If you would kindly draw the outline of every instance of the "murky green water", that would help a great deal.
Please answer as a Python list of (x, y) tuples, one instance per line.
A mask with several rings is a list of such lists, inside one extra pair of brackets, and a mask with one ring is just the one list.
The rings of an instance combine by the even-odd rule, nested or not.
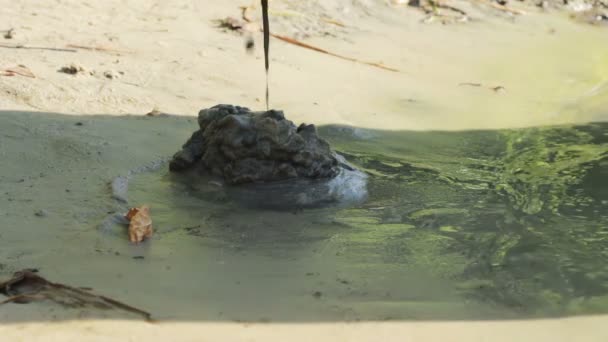
[(535, 317), (608, 312), (608, 124), (495, 131), (441, 132), (388, 132), (324, 126), (319, 132), (345, 157), (368, 174), (368, 200), (354, 207), (276, 211), (245, 208), (231, 199), (222, 187), (204, 182), (194, 185), (164, 171), (139, 175), (130, 182), (130, 202), (151, 204), (158, 234), (145, 251), (147, 258), (169, 258), (189, 271), (188, 286), (180, 285), (172, 296), (204, 306), (205, 315), (219, 319), (272, 320), (381, 319), (467, 319)]

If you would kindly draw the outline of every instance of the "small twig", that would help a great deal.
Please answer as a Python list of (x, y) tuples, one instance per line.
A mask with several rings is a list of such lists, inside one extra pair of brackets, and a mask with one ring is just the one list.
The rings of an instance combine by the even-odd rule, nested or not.
[(0, 47), (5, 48), (21, 49), (40, 50), (45, 50), (63, 52), (77, 52), (77, 50), (71, 49), (60, 48), (44, 47), (29, 46), (12, 44), (8, 44), (0, 43)]
[(201, 228), (201, 225), (200, 224), (198, 225), (185, 227), (182, 229), (187, 230), (189, 230), (187, 231), (199, 228)]
[(108, 48), (100, 46), (93, 46), (95, 47), (81, 45), (73, 44), (68, 44), (67, 47), (72, 48), (85, 50), (94, 51), (108, 52), (119, 53), (132, 53), (129, 51), (123, 51), (110, 48)]
[(47, 282), (50, 286), (74, 292), (80, 295), (89, 297), (98, 298), (102, 300), (111, 305), (130, 312), (138, 314), (144, 317), (146, 320), (151, 321), (152, 319), (151, 314), (147, 312), (129, 305), (105, 296), (101, 295), (97, 295), (90, 293), (85, 290), (78, 289), (64, 284)]
[(346, 27), (346, 25), (341, 22), (331, 18), (327, 17), (323, 17), (320, 19), (327, 23), (335, 25), (341, 27)]
[(134, 307), (121, 302), (102, 295), (98, 295), (97, 297), (113, 305), (126, 311), (130, 311), (130, 312), (138, 314), (144, 317), (146, 321), (150, 322), (154, 322), (154, 319), (153, 319), (151, 314), (150, 313)]
[(248, 17), (247, 13), (251, 6), (242, 6), (240, 7), (241, 11), (241, 16), (242, 20), (248, 23), (250, 23), (253, 21)]
[[(333, 53), (324, 49), (317, 47), (311, 45), (297, 40), (296, 39), (280, 35), (269, 32), (268, 35), (288, 43), (305, 48), (322, 53), (353, 62), (364, 64), (387, 70), (394, 72), (400, 72), (399, 70), (394, 68), (385, 66), (380, 63), (361, 61), (357, 59)], [(248, 17), (247, 13), (250, 7), (246, 6), (241, 7), (241, 16), (242, 20), (248, 23), (254, 22)], [(340, 24), (342, 23), (336, 22), (333, 24)]]
[(20, 303), (19, 302), (25, 299), (43, 299), (46, 297), (44, 296), (35, 296), (38, 294), (20, 294), (18, 295), (12, 296), (0, 302), (0, 306), (1, 305), (14, 302)]
[(310, 45), (289, 37), (283, 36), (276, 34), (270, 33), (271, 36), (278, 39), (291, 44), (305, 48), (322, 53), (336, 57), (342, 59), (354, 62), (368, 65), (394, 72), (400, 72), (399, 70), (391, 67), (386, 66), (380, 63), (362, 61), (355, 58), (345, 56), (333, 53), (324, 49)]
[(464, 82), (463, 83), (459, 83), (459, 86), (467, 86), (480, 87), (483, 85), (480, 83)]

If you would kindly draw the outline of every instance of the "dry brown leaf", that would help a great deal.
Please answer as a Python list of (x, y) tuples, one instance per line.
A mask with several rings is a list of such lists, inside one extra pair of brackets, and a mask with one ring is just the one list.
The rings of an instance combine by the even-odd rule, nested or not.
[(10, 44), (0, 43), (0, 48), (24, 49), (33, 50), (45, 50), (49, 51), (66, 52), (78, 52), (77, 50), (71, 49), (55, 48), (51, 47), (29, 46), (24, 45), (20, 44)]
[(150, 215), (150, 210), (148, 206), (145, 205), (138, 208), (131, 208), (125, 216), (130, 222), (128, 230), (130, 242), (135, 243), (142, 242), (146, 238), (150, 238), (153, 232), (152, 225), (152, 221)]
[(133, 216), (139, 212), (139, 208), (130, 208), (128, 212), (125, 214), (125, 218), (130, 221), (133, 217)]

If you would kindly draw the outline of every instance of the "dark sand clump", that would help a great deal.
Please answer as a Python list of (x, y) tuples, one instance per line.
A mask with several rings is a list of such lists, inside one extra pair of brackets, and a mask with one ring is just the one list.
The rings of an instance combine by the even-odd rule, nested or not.
[(272, 110), (261, 112), (253, 112), (247, 108), (229, 105), (217, 105), (208, 109), (204, 109), (199, 112), (198, 122), (200, 127), (173, 157), (170, 163), (170, 171), (182, 171), (196, 166), (201, 167), (216, 176), (221, 176), (228, 184), (238, 184), (275, 181), (300, 178), (307, 179), (329, 179), (338, 175), (341, 165), (327, 142), (318, 136), (315, 126), (303, 124), (298, 126), (286, 119), (282, 111)]

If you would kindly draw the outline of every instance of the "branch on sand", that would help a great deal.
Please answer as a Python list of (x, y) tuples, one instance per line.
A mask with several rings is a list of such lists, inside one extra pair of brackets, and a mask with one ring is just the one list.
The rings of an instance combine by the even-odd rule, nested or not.
[(386, 66), (380, 63), (370, 62), (359, 60), (355, 58), (350, 57), (337, 54), (323, 49), (309, 44), (304, 43), (293, 38), (288, 37), (276, 34), (270, 33), (271, 36), (275, 38), (294, 45), (322, 53), (342, 59), (354, 62), (368, 65), (394, 72), (400, 72), (399, 70), (391, 67)]
[(21, 49), (38, 50), (44, 50), (62, 52), (73, 52), (73, 53), (77, 52), (77, 50), (71, 49), (59, 48), (47, 47), (29, 46), (18, 44), (10, 44), (0, 43), (0, 47), (3, 48)]
[(113, 299), (100, 295), (92, 294), (81, 288), (77, 288), (62, 284), (51, 282), (36, 274), (37, 270), (33, 269), (26, 269), (14, 273), (13, 277), (7, 281), (0, 283), (0, 293), (9, 297), (1, 302), (0, 300), (0, 305), (10, 303), (17, 303), (24, 304), (39, 300), (51, 300), (61, 305), (75, 307), (84, 307), (86, 306), (101, 309), (118, 309), (139, 315), (149, 322), (153, 321), (150, 313)]
[(66, 46), (70, 48), (79, 49), (93, 51), (108, 52), (120, 54), (123, 53), (131, 53), (131, 51), (126, 51), (100, 46), (89, 46), (73, 44), (69, 44)]

